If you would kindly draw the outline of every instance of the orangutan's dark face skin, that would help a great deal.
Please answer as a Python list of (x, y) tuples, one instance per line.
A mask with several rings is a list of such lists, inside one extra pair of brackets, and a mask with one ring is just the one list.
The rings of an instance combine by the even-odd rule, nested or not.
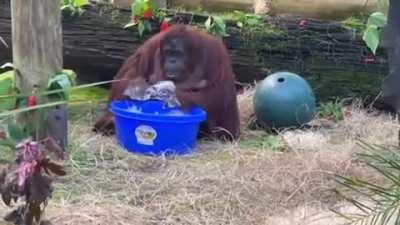
[(189, 57), (185, 48), (184, 40), (180, 38), (172, 38), (174, 39), (167, 40), (161, 49), (163, 58), (162, 65), (163, 69), (163, 73), (166, 79), (175, 82), (182, 82), (186, 80), (188, 76), (189, 71), (188, 70), (188, 57)]

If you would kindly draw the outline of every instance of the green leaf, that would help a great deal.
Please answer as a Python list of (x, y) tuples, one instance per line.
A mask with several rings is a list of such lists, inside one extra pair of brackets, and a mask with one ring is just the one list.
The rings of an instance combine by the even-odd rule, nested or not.
[(229, 34), (224, 31), (221, 36), (224, 37), (229, 37)]
[(70, 0), (61, 0), (61, 5), (64, 5), (62, 6), (70, 4)]
[[(383, 225), (396, 224), (400, 224), (400, 207), (399, 190), (400, 180), (398, 175), (400, 170), (398, 148), (387, 147), (385, 146), (371, 145), (364, 142), (360, 141), (359, 145), (365, 153), (359, 154), (359, 158), (358, 161), (375, 170), (380, 177), (388, 181), (387, 185), (382, 186), (382, 182), (370, 182), (366, 180), (361, 180), (356, 177), (344, 177), (337, 175), (337, 182), (344, 187), (356, 194), (354, 198), (350, 194), (346, 196), (336, 190), (344, 199), (352, 204), (362, 211), (359, 213), (349, 214), (346, 219), (351, 224), (378, 224)], [(366, 206), (356, 199), (365, 199), (368, 203)]]
[(243, 19), (246, 15), (244, 12), (236, 10), (234, 10), (234, 13), (233, 11), (235, 17), (238, 19)]
[(224, 37), (229, 36), (226, 32), (226, 26), (225, 22), (221, 17), (215, 16), (210, 16), (208, 20), (205, 23), (205, 25), (207, 30), (215, 35), (221, 36)]
[(214, 17), (213, 17), (215, 24), (220, 28), (225, 28), (226, 24), (225, 26), (225, 21), (220, 17), (216, 16)]
[(259, 24), (259, 20), (257, 18), (251, 17), (252, 18), (248, 18), (246, 22), (247, 22), (247, 24), (251, 26), (255, 26), (255, 25)]
[(206, 30), (209, 31), (211, 30), (211, 26), (212, 20), (211, 16), (209, 16), (205, 23)]
[(61, 74), (63, 74), (67, 75), (72, 85), (76, 85), (77, 74), (72, 70), (64, 69), (61, 72)]
[(145, 22), (144, 20), (145, 31), (151, 32), (152, 29), (151, 24), (150, 22), (146, 20)]
[(156, 2), (157, 1), (151, 0), (150, 0), (148, 4), (149, 4), (150, 8), (151, 9), (153, 14), (155, 14), (158, 10), (158, 6)]
[(142, 16), (145, 9), (145, 5), (146, 3), (142, 0), (138, 0), (134, 2), (131, 7), (132, 12), (134, 16)]
[(8, 129), (9, 137), (13, 140), (18, 143), (27, 138), (28, 138), (28, 136), (23, 130), (23, 129), (18, 126), (14, 121), (10, 120), (7, 125), (8, 125)]
[(136, 7), (136, 2), (135, 2), (131, 4), (131, 14), (134, 15), (136, 14), (137, 6)]
[(385, 5), (385, 0), (377, 0), (378, 6), (378, 7), (383, 8)]
[(73, 10), (73, 9), (72, 5), (67, 4), (67, 5), (62, 6), (61, 9), (62, 10), (69, 9)]
[(141, 23), (140, 21), (138, 28), (139, 36), (142, 37), (145, 30), (145, 26), (142, 21)]
[(88, 4), (88, 0), (75, 0), (74, 2), (74, 6), (77, 7), (81, 8), (82, 7)]
[(369, 18), (367, 23), (367, 27), (370, 26), (375, 26), (379, 28), (386, 26), (387, 20), (387, 16), (381, 12), (376, 12), (372, 14), (371, 14)]
[(143, 0), (142, 6), (143, 4), (143, 9), (146, 10), (150, 9), (150, 1), (148, 0)]
[(219, 32), (219, 36), (222, 37), (229, 37), (229, 35), (230, 34), (226, 33), (225, 29), (224, 31)]
[[(72, 86), (70, 78), (66, 74), (62, 74), (56, 76), (49, 81), (48, 88), (50, 90), (56, 90), (60, 89), (65, 91), (60, 93), (58, 95), (64, 100), (68, 100), (69, 98), (69, 90)], [(52, 97), (55, 95), (51, 95), (48, 97)]]
[(76, 8), (78, 9), (76, 10), (79, 16), (83, 14), (84, 10), (80, 8)]
[(15, 148), (15, 147), (18, 143), (15, 141), (11, 139), (6, 139), (4, 140), (0, 140), (0, 146), (8, 147), (11, 148)]
[(239, 21), (238, 23), (237, 21), (237, 25), (239, 28), (243, 28), (243, 23)]
[(379, 37), (380, 37), (378, 29), (376, 26), (369, 26), (364, 32), (363, 39), (366, 44), (371, 51), (375, 54), (377, 49), (379, 45)]
[(8, 71), (0, 75), (0, 95), (11, 95), (10, 97), (1, 99), (0, 102), (0, 111), (9, 110), (15, 107), (16, 105), (16, 97), (12, 96), (16, 91), (14, 87), (15, 87), (15, 82), (14, 71)]

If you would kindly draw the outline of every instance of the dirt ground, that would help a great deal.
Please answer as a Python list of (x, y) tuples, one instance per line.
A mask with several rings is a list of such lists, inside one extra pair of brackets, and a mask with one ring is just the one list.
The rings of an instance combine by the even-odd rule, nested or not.
[[(276, 136), (260, 131), (245, 130), (242, 139), (236, 143), (228, 144), (213, 142), (200, 142), (197, 151), (191, 155), (172, 159), (144, 157), (125, 152), (117, 146), (114, 137), (103, 137), (90, 132), (95, 114), (87, 111), (73, 114), (70, 124), (70, 140), (69, 159), (66, 163), (68, 167), (68, 176), (57, 181), (54, 195), (47, 209), (47, 218), (57, 225), (84, 225), (187, 224), (241, 224), (290, 225), (336, 225), (345, 222), (332, 211), (332, 209), (348, 212), (355, 210), (339, 199), (333, 191), (338, 185), (332, 178), (337, 174), (357, 176), (379, 181), (375, 173), (359, 164), (356, 159), (356, 153), (363, 150), (356, 144), (359, 139), (373, 144), (393, 145), (397, 144), (398, 123), (388, 115), (375, 112), (367, 113), (355, 106), (351, 114), (342, 121), (335, 123), (318, 120), (312, 122), (319, 127), (283, 132)], [(251, 112), (251, 93), (245, 93), (240, 98), (243, 125), (248, 121)], [(0, 217), (10, 210), (0, 203)]]

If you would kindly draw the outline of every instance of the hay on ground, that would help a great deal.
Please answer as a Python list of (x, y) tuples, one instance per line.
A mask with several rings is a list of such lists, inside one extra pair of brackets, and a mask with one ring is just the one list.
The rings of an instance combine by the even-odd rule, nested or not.
[[(356, 140), (360, 138), (370, 143), (395, 144), (397, 139), (398, 124), (388, 114), (377, 115), (355, 108), (351, 116), (333, 126), (316, 129), (287, 131), (279, 134), (285, 144), (285, 151), (275, 151), (257, 148), (245, 142), (227, 144), (216, 142), (200, 142), (198, 151), (192, 155), (172, 159), (144, 157), (126, 153), (118, 147), (113, 137), (102, 137), (91, 132), (92, 119), (91, 115), (71, 122), (70, 127), (71, 146), (68, 163), (69, 175), (57, 182), (56, 190), (47, 211), (48, 218), (56, 224), (61, 225), (83, 224), (87, 225), (104, 224), (110, 225), (125, 224), (257, 224), (279, 225), (294, 224), (332, 225), (342, 221), (328, 210), (332, 207), (341, 207), (342, 203), (332, 191), (337, 185), (331, 178), (336, 174), (342, 174), (366, 177), (379, 180), (372, 172), (354, 162), (355, 153), (361, 151), (356, 144)], [(239, 97), (242, 121), (248, 121), (252, 114), (251, 100), (253, 89)], [(246, 138), (262, 142), (266, 134), (260, 131), (246, 131)], [(4, 215), (7, 209), (0, 204), (0, 216)]]

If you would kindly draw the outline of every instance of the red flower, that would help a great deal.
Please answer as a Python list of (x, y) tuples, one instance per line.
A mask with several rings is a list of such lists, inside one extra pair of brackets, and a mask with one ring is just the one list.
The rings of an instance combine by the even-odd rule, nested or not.
[(299, 21), (298, 26), (300, 28), (304, 28), (308, 25), (308, 21), (305, 19), (303, 19)]
[(37, 103), (36, 96), (29, 96), (27, 101), (28, 107), (32, 107), (36, 105)]
[(160, 30), (161, 32), (166, 31), (169, 29), (169, 25), (167, 21), (164, 20), (161, 24), (160, 26)]
[(37, 142), (30, 140), (32, 139), (27, 139), (18, 144), (16, 147), (21, 153), (23, 157), (23, 160), (28, 161), (41, 159), (42, 156), (40, 150), (39, 152), (39, 147)]
[(20, 152), (22, 156), (22, 161), (17, 170), (18, 174), (18, 186), (22, 189), (23, 189), (26, 182), (29, 177), (31, 177), (38, 165), (38, 162), (43, 159), (43, 157), (39, 149), (38, 143), (29, 139), (27, 139), (18, 144), (16, 147)]
[(33, 161), (31, 162), (25, 162), (20, 165), (18, 169), (18, 186), (22, 189), (23, 189), (26, 182), (29, 177), (31, 177), (35, 170), (37, 165), (37, 161)]
[(152, 16), (152, 11), (149, 9), (148, 9), (144, 11), (143, 16), (145, 19), (150, 19)]

